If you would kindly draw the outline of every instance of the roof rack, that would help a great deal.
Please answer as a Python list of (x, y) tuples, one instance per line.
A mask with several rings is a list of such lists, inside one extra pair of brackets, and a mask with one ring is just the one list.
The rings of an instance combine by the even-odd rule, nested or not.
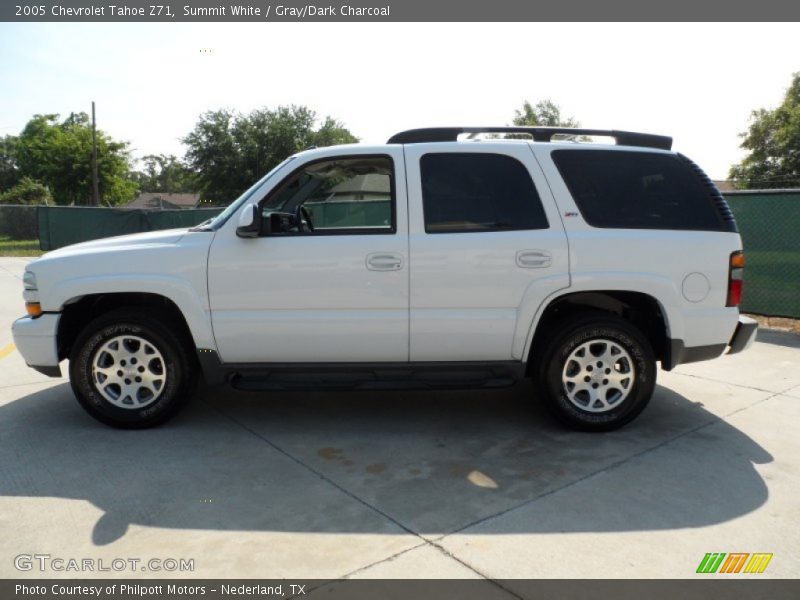
[(534, 141), (541, 142), (550, 142), (553, 135), (562, 134), (577, 136), (600, 136), (613, 137), (618, 145), (648, 147), (670, 150), (672, 145), (672, 138), (668, 136), (615, 130), (586, 129), (578, 128), (545, 127), (501, 126), (499, 127), (449, 127), (413, 129), (397, 133), (390, 138), (387, 143), (392, 144), (457, 141), (459, 135), (466, 134), (497, 133), (524, 133), (532, 136)]

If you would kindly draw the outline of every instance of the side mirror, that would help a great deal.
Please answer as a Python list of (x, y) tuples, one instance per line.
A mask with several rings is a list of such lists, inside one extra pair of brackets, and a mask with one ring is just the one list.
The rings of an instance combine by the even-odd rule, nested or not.
[(239, 223), (236, 232), (237, 236), (244, 238), (254, 238), (259, 237), (261, 230), (261, 224), (262, 218), (260, 208), (255, 204), (250, 204), (241, 211), (239, 219)]

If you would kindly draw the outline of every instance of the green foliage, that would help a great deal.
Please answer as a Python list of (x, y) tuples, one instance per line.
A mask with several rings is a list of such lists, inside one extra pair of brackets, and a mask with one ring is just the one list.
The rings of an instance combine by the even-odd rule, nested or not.
[(196, 174), (198, 189), (206, 199), (218, 204), (228, 204), (273, 167), (290, 155), (313, 146), (326, 146), (335, 144), (352, 143), (358, 141), (341, 123), (329, 117), (325, 118), (319, 128), (315, 128), (316, 114), (306, 106), (279, 106), (276, 110), (263, 109), (255, 110), (245, 115), (227, 110), (210, 111), (201, 116), (193, 131), (182, 140), (188, 147), (186, 157), (187, 163)]
[(34, 239), (38, 237), (38, 224), (36, 206), (53, 202), (48, 190), (45, 186), (27, 177), (23, 177), (17, 185), (4, 193), (0, 194), (0, 205), (15, 205), (13, 206), (0, 206), (0, 234), (4, 234), (15, 240)]
[(741, 147), (750, 152), (742, 162), (731, 167), (729, 177), (735, 181), (737, 187), (748, 189), (790, 188), (800, 186), (800, 73), (795, 73), (781, 105), (772, 110), (762, 108), (751, 113), (751, 123), (748, 131), (740, 134), (743, 139)]
[(132, 175), (133, 180), (138, 184), (140, 192), (154, 192), (171, 193), (192, 192), (196, 191), (197, 183), (194, 173), (181, 161), (173, 155), (160, 155), (148, 155), (142, 158), (143, 167)]
[(562, 117), (560, 107), (551, 101), (546, 99), (539, 102), (534, 105), (525, 100), (521, 110), (515, 110), (515, 116), (512, 123), (517, 126), (580, 127), (579, 122), (573, 118)]
[[(60, 123), (58, 114), (35, 115), (27, 124), (14, 143), (14, 159), (18, 173), (42, 182), (49, 188), (56, 203), (63, 205), (73, 204), (82, 205), (90, 204), (92, 195), (91, 159), (92, 147), (92, 132), (88, 115), (84, 113), (72, 113)], [(115, 205), (130, 201), (136, 193), (137, 185), (128, 175), (130, 170), (130, 159), (126, 143), (113, 140), (99, 129), (97, 135), (99, 188), (101, 203)]]
[(52, 204), (53, 200), (47, 187), (44, 185), (28, 177), (23, 177), (18, 184), (0, 195), (0, 204), (31, 205)]

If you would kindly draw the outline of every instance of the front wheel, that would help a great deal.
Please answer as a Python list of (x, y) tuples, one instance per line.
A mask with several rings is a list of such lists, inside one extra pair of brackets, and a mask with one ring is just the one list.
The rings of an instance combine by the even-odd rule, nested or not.
[(537, 388), (543, 395), (550, 411), (561, 421), (572, 428), (587, 431), (604, 431), (616, 429), (628, 423), (641, 413), (653, 394), (656, 376), (655, 357), (650, 343), (638, 329), (627, 321), (612, 315), (592, 313), (563, 323), (555, 329), (549, 343), (537, 362), (535, 372)]
[(70, 383), (78, 401), (88, 413), (103, 423), (120, 428), (143, 428), (160, 424), (174, 415), (188, 399), (194, 388), (196, 372), (186, 341), (169, 327), (168, 319), (147, 315), (137, 310), (123, 309), (106, 314), (88, 324), (75, 341), (70, 357)]

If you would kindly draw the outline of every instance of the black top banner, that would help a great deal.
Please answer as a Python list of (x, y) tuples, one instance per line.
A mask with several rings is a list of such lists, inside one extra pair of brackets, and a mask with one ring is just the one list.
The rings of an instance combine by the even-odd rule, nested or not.
[(0, 21), (42, 22), (361, 22), (498, 22), (593, 21), (597, 22), (670, 21), (734, 22), (739, 21), (800, 21), (800, 3), (783, 0), (732, 0), (725, 2), (706, 0), (564, 0), (557, 1), (493, 0), (345, 0), (329, 2), (309, 3), (300, 0), (224, 2), (205, 0), (170, 2), (162, 0), (56, 0), (0, 3)]

